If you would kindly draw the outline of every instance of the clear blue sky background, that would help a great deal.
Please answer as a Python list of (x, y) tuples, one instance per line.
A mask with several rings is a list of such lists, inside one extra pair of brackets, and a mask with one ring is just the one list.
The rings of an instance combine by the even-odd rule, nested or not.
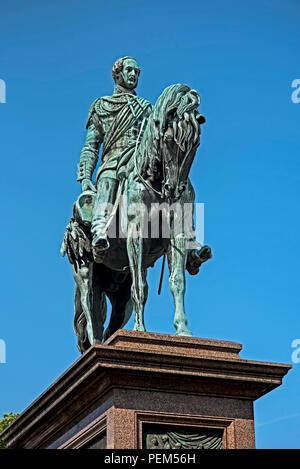
[[(197, 277), (187, 277), (186, 301), (190, 327), (195, 336), (236, 341), (243, 344), (242, 357), (255, 360), (291, 363), (291, 341), (300, 337), (299, 229), (300, 179), (300, 104), (291, 103), (292, 81), (299, 77), (300, 4), (298, 0), (180, 0), (76, 1), (12, 1), (1, 5), (0, 33), (1, 53), (0, 77), (7, 84), (7, 104), (0, 104), (1, 134), (1, 309), (0, 338), (6, 341), (8, 363), (0, 365), (0, 413), (22, 411), (79, 356), (73, 331), (73, 280), (68, 262), (60, 257), (59, 249), (64, 230), (81, 187), (76, 181), (76, 167), (85, 135), (85, 123), (89, 105), (95, 98), (112, 93), (111, 67), (114, 61), (125, 54), (136, 57), (142, 69), (138, 94), (154, 103), (164, 88), (172, 83), (183, 82), (198, 90), (202, 97), (201, 111), (207, 118), (198, 155), (191, 172), (198, 202), (205, 202), (205, 242), (213, 247), (214, 256)], [(294, 364), (283, 385), (255, 403), (257, 448), (299, 448), (300, 401), (299, 396), (300, 364)], [(160, 263), (149, 274), (150, 294), (146, 310), (146, 326), (149, 331), (173, 333), (173, 305), (165, 276), (162, 295), (157, 297)]]

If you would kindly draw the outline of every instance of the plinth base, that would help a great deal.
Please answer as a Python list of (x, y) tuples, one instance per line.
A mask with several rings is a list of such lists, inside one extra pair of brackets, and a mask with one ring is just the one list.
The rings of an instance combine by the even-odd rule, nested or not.
[(103, 345), (93, 346), (19, 416), (2, 434), (9, 448), (99, 448), (118, 449), (221, 448), (228, 449), (255, 448), (253, 401), (280, 385), (291, 365), (244, 360), (238, 355), (243, 346), (233, 342), (119, 330)]

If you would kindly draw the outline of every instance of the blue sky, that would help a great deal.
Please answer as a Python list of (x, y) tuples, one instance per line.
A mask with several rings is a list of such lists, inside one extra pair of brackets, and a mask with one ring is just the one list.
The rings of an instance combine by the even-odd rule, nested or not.
[[(81, 187), (76, 181), (76, 167), (85, 135), (85, 123), (89, 105), (95, 98), (112, 93), (111, 66), (116, 59), (125, 55), (136, 56), (142, 70), (137, 93), (154, 103), (165, 87), (173, 83), (183, 82), (198, 90), (202, 98), (200, 110), (208, 119), (203, 129), (201, 145), (190, 175), (196, 191), (197, 201), (205, 203), (205, 240), (213, 249), (214, 257), (196, 277), (187, 276), (186, 300), (189, 325), (195, 336), (236, 341), (243, 344), (242, 358), (255, 360), (291, 363), (292, 341), (300, 336), (299, 228), (300, 178), (300, 105), (292, 102), (292, 80), (300, 78), (299, 59), (299, 21), (300, 5), (298, 0), (226, 0), (164, 0), (118, 0), (111, 3), (88, 0), (54, 2), (12, 1), (1, 7), (0, 29), (1, 49), (0, 78), (6, 82), (6, 104), (0, 103), (2, 219), (1, 240), (1, 309), (0, 338), (6, 342), (7, 363), (0, 365), (0, 413), (22, 411), (79, 356), (73, 331), (73, 280), (68, 262), (60, 257), (59, 249), (64, 230)], [(300, 364), (294, 364), (283, 385), (255, 403), (257, 448), (300, 448), (298, 433), (300, 418), (299, 384)], [(147, 331), (173, 333), (173, 306), (166, 275), (161, 296), (157, 296), (160, 268), (160, 261), (149, 274), (150, 292), (145, 315)]]

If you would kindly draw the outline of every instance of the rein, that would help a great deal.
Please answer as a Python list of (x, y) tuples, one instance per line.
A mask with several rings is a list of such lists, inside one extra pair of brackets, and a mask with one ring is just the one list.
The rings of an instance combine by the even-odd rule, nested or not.
[[(160, 198), (164, 197), (162, 192), (158, 191), (151, 186), (143, 177), (138, 169), (137, 164), (137, 155), (138, 145), (139, 145), (142, 132), (145, 122), (145, 117), (142, 121), (135, 147), (134, 155), (133, 155), (136, 174), (145, 187), (149, 189), (159, 196)], [(164, 251), (162, 264), (161, 268), (161, 272), (158, 290), (158, 295), (162, 294), (161, 293), (162, 286), (165, 266), (166, 253)], [(177, 179), (179, 179), (180, 171), (178, 167), (178, 160), (179, 146), (177, 146), (176, 159), (177, 157)], [(163, 180), (165, 180), (165, 160), (166, 159), (162, 158)]]
[[(134, 156), (133, 154), (135, 169), (137, 175), (146, 188), (150, 189), (152, 191), (156, 194), (161, 198), (165, 198), (162, 192), (158, 191), (151, 186), (143, 177), (139, 171), (137, 165), (137, 152), (140, 141), (141, 134), (145, 123), (145, 117), (142, 121), (135, 147)], [(177, 178), (179, 181), (179, 176), (181, 171), (181, 167), (179, 170), (178, 160), (179, 146), (177, 146), (176, 159), (177, 157)], [(163, 180), (165, 179), (165, 160), (166, 159), (162, 158)], [(184, 159), (185, 162), (185, 160), (187, 156), (187, 154)]]

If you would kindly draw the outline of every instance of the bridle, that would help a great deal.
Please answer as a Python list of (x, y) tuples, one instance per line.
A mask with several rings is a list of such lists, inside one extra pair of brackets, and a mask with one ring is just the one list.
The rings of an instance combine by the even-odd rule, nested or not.
[[(147, 119), (143, 118), (140, 128), (135, 147), (134, 156), (133, 154), (135, 169), (136, 173), (141, 182), (142, 182), (147, 189), (149, 189), (161, 198), (165, 198), (165, 196), (162, 191), (160, 191), (156, 190), (153, 186), (146, 181), (138, 169), (137, 162), (137, 152), (142, 132), (146, 120)], [(177, 163), (177, 179), (176, 184), (178, 187), (179, 183), (179, 178), (181, 171), (181, 167), (179, 170), (179, 145), (177, 145), (176, 157)], [(162, 162), (162, 166), (163, 180), (165, 182), (166, 169), (165, 168), (165, 158), (161, 157), (161, 154), (160, 157), (160, 161)], [(182, 167), (189, 153), (189, 151), (185, 156), (183, 162), (181, 166)]]

